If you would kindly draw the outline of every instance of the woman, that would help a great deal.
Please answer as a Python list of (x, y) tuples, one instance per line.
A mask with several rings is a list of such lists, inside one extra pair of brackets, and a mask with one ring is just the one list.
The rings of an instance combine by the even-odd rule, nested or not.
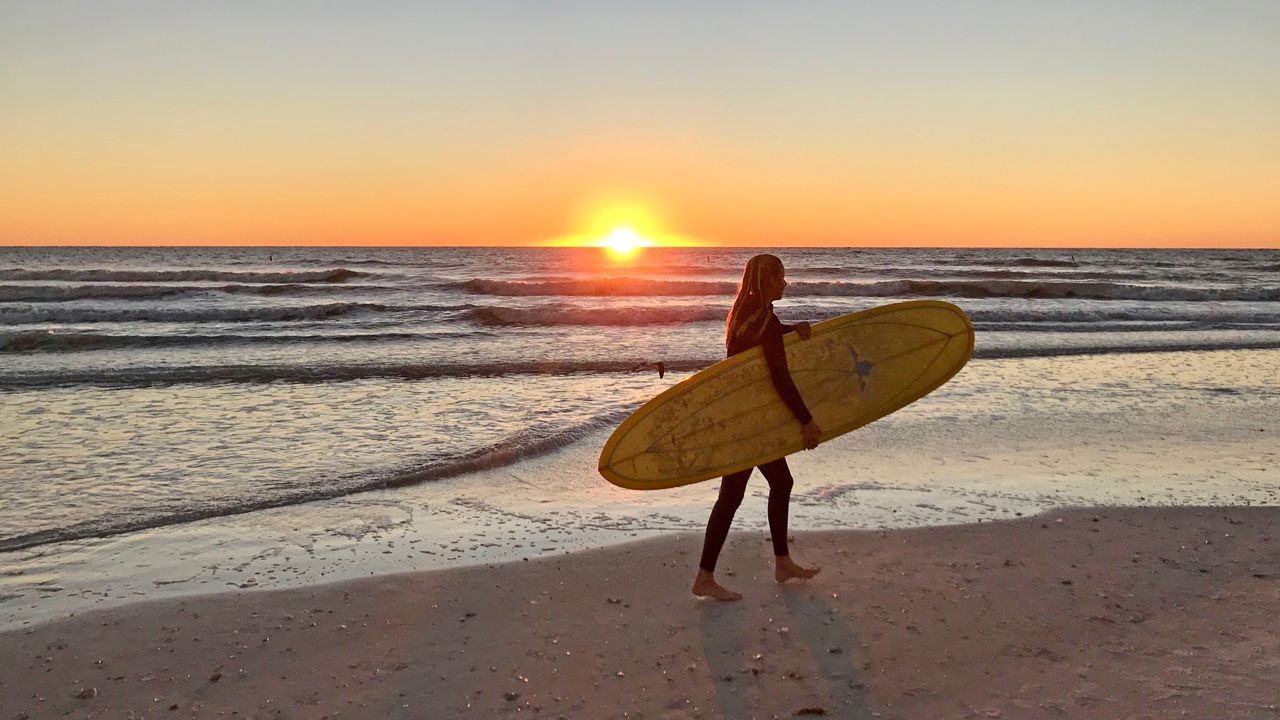
[[(811, 336), (808, 322), (790, 326), (782, 324), (773, 312), (772, 302), (781, 298), (786, 284), (782, 261), (774, 255), (762, 254), (752, 257), (747, 263), (738, 293), (726, 323), (726, 344), (728, 357), (757, 346), (762, 346), (774, 386), (784, 402), (800, 423), (805, 449), (811, 449), (817, 446), (822, 431), (813, 420), (790, 376), (781, 336), (794, 329), (803, 341)], [(719, 495), (708, 521), (698, 573), (692, 588), (693, 595), (727, 601), (741, 599), (742, 595), (722, 587), (714, 578), (715, 565), (728, 533), (735, 513), (743, 498), (752, 468), (723, 477)], [(811, 578), (820, 568), (804, 568), (790, 558), (787, 543), (787, 521), (793, 480), (785, 459), (781, 458), (759, 466), (769, 485), (768, 517), (775, 557), (775, 579), (780, 583), (795, 578)]]

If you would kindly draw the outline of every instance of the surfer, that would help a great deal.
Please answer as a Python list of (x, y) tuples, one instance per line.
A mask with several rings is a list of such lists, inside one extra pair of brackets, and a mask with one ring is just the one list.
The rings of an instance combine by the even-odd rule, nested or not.
[[(781, 298), (787, 284), (782, 261), (774, 255), (760, 253), (747, 262), (739, 289), (726, 323), (726, 349), (729, 357), (757, 346), (762, 346), (774, 387), (800, 423), (805, 449), (812, 449), (818, 445), (821, 430), (812, 417), (790, 376), (783, 345), (783, 334), (795, 330), (802, 340), (809, 340), (811, 330), (808, 322), (790, 326), (782, 324), (773, 312), (773, 302)], [(714, 578), (715, 566), (753, 469), (748, 469), (725, 476), (708, 521), (698, 572), (692, 590), (694, 595), (727, 601), (741, 599), (741, 594), (724, 588)], [(787, 528), (790, 496), (793, 482), (785, 457), (759, 466), (769, 485), (768, 520), (775, 557), (775, 580), (780, 583), (796, 578), (809, 578), (818, 573), (819, 568), (804, 568), (790, 558), (787, 542)]]

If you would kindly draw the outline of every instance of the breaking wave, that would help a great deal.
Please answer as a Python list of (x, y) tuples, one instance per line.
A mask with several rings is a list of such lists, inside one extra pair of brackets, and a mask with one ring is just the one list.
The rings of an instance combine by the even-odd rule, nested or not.
[[(1143, 285), (1107, 282), (1076, 282), (1033, 280), (893, 280), (868, 282), (824, 281), (800, 281), (790, 283), (787, 292), (790, 296), (1020, 298), (1171, 301), (1280, 301), (1280, 287), (1228, 288)], [(732, 282), (668, 281), (631, 278), (602, 278), (586, 280), (520, 281), (473, 279), (462, 285), (470, 293), (498, 296), (731, 296), (737, 292), (737, 284)]]
[[(1207, 307), (1205, 312), (1169, 312), (1154, 308), (1104, 308), (1043, 310), (1027, 309), (973, 310), (968, 313), (979, 330), (1092, 331), (1096, 332), (1176, 329), (1191, 330), (1272, 327), (1280, 323), (1280, 312), (1260, 313), (1256, 311), (1234, 312)], [(569, 304), (558, 304), (533, 308), (491, 307), (474, 307), (459, 316), (484, 326), (635, 326), (708, 322), (723, 323), (728, 311), (728, 304), (639, 307), (592, 308)], [(844, 309), (803, 305), (786, 307), (782, 312), (789, 323), (804, 318), (811, 322), (819, 322), (846, 314)]]
[(0, 289), (0, 302), (59, 302), (86, 299), (151, 299), (183, 294), (191, 292), (194, 288), (181, 286), (114, 285), (58, 286), (2, 285)]
[[(90, 386), (109, 388), (132, 388), (175, 385), (290, 383), (307, 384), (373, 379), (426, 380), (440, 378), (476, 378), (525, 375), (534, 376), (594, 375), (652, 371), (653, 364), (642, 357), (623, 360), (556, 360), (470, 364), (461, 363), (302, 365), (212, 365), (112, 368), (84, 368), (28, 372), (7, 376), (0, 371), (0, 390), (18, 390), (55, 387)], [(1175, 336), (1164, 342), (1110, 342), (1100, 339), (1085, 342), (1044, 346), (977, 346), (973, 357), (987, 359), (1165, 352), (1265, 349), (1280, 349), (1280, 338), (1273, 334), (1265, 336), (1206, 340)], [(662, 361), (667, 372), (690, 372), (700, 370), (722, 359), (719, 355), (688, 358), (650, 358)]]
[[(320, 285), (297, 283), (277, 284), (232, 284), (217, 286), (114, 284), (72, 285), (0, 285), (0, 302), (59, 302), (92, 299), (143, 300), (206, 293), (217, 293), (264, 296), (330, 294), (334, 291), (331, 285)], [(370, 293), (400, 290), (394, 286), (350, 285), (344, 287), (341, 292), (348, 293), (355, 291)]]
[(626, 278), (603, 278), (588, 280), (516, 281), (476, 279), (465, 282), (462, 286), (466, 291), (476, 294), (500, 296), (684, 296), (731, 295), (737, 291), (737, 282), (689, 281), (672, 281)]
[(1143, 285), (1103, 282), (1021, 281), (1014, 280), (960, 281), (902, 280), (867, 283), (815, 282), (793, 283), (787, 292), (796, 295), (859, 296), (872, 297), (933, 297), (1122, 300), (1198, 302), (1209, 301), (1280, 301), (1280, 287), (1252, 288), (1219, 288)]
[[(18, 389), (80, 385), (121, 388), (184, 384), (237, 383), (251, 384), (280, 382), (299, 383), (319, 383), (381, 378), (416, 380), (439, 378), (467, 378), (521, 375), (558, 375), (620, 373), (641, 369), (645, 362), (642, 358), (613, 361), (539, 361), (466, 364), (425, 363), (421, 364), (279, 365), (218, 365), (85, 369), (27, 372), (7, 377), (0, 373), (0, 389)], [(699, 370), (711, 364), (712, 358), (664, 361), (666, 371)]]
[(453, 335), (409, 333), (363, 333), (288, 335), (250, 335), (228, 334), (200, 335), (121, 335), (86, 333), (62, 333), (47, 331), (29, 331), (14, 333), (0, 333), (0, 353), (19, 352), (57, 352), (131, 348), (193, 347), (223, 345), (391, 341), (415, 339), (438, 339), (442, 337), (461, 337), (470, 333)]
[(480, 307), (468, 311), (467, 316), (478, 324), (493, 326), (514, 325), (543, 326), (570, 325), (629, 326), (664, 324), (680, 324), (711, 321), (724, 322), (727, 309), (716, 306), (682, 306), (665, 308), (641, 307), (628, 307), (601, 309), (561, 305), (526, 309), (502, 307)]
[(102, 282), (163, 282), (200, 281), (262, 283), (339, 283), (368, 274), (344, 268), (316, 271), (280, 272), (266, 272), (211, 270), (151, 270), (139, 271), (96, 269), (69, 269), (63, 268), (38, 270), (19, 268), (0, 269), (0, 280), (40, 280)]
[(431, 305), (399, 306), (370, 303), (336, 302), (316, 305), (214, 308), (168, 307), (114, 308), (38, 306), (0, 307), (0, 324), (141, 322), (172, 322), (176, 323), (265, 321), (276, 322), (325, 320), (360, 313), (413, 312), (434, 312), (469, 309), (470, 305)]

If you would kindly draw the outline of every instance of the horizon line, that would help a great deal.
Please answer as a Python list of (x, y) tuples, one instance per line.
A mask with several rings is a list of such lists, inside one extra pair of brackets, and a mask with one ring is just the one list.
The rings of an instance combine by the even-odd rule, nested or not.
[[(643, 246), (636, 250), (722, 250), (767, 249), (818, 250), (827, 249), (908, 250), (1093, 250), (1280, 250), (1280, 240), (1275, 245), (1237, 246), (1159, 245), (1095, 245), (1061, 246), (985, 245), (701, 245)], [(367, 248), (384, 249), (527, 249), (560, 250), (607, 250), (607, 247), (594, 245), (484, 244), (296, 244), (126, 244), (89, 243), (85, 244), (0, 244), (0, 249), (105, 248), (132, 249), (162, 248), (277, 249), (324, 248), (343, 249)]]

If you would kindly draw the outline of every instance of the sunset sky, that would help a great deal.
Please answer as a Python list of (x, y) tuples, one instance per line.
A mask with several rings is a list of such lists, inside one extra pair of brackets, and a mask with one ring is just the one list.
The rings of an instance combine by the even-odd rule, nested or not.
[(1050, 2), (540, 2), (57, 2), (0, 0), (0, 244), (309, 244), (518, 245), (585, 240), (625, 224), (662, 241), (731, 245), (934, 245), (1280, 247), (1280, 3), (1273, 0)]

